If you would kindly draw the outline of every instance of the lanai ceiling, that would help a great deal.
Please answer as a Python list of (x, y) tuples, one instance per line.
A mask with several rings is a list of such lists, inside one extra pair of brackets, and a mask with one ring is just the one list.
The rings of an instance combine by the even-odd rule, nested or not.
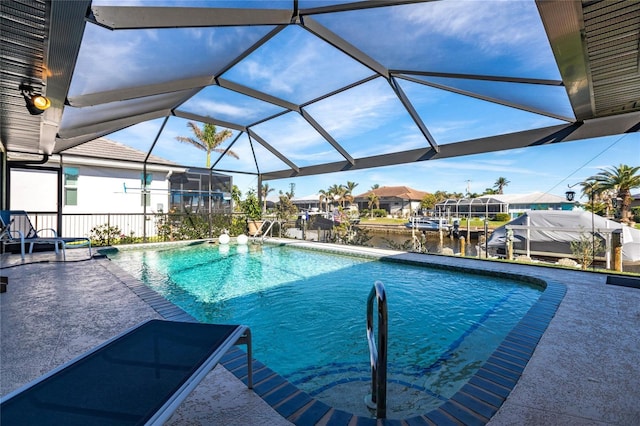
[[(217, 171), (260, 174), (263, 180), (367, 168), (579, 140), (638, 131), (640, 127), (640, 1), (361, 1), (138, 1), (0, 0), (1, 28), (0, 140), (7, 155), (56, 154), (103, 136), (186, 166), (203, 166), (203, 153), (176, 140), (176, 136), (191, 136), (187, 122), (210, 123), (234, 133), (221, 147), (234, 151), (240, 158), (214, 154), (212, 168)], [(53, 106), (40, 115), (28, 114), (19, 86), (25, 84), (50, 98)]]

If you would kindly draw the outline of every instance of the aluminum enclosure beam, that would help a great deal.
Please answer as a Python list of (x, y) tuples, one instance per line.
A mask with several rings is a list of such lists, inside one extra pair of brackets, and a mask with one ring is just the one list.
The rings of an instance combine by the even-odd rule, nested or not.
[(256, 9), (214, 8), (174, 7), (140, 7), (118, 6), (93, 6), (87, 20), (103, 27), (114, 30), (143, 29), (170, 28), (218, 27), (231, 26), (260, 25), (276, 25), (291, 24), (292, 11), (285, 9)]
[(581, 121), (595, 116), (595, 107), (593, 103), (593, 89), (590, 85), (590, 77), (586, 49), (583, 38), (584, 26), (582, 15), (582, 2), (570, 1), (544, 1), (536, 0), (536, 3), (563, 81), (564, 81), (568, 96), (577, 120)]
[[(345, 161), (306, 167), (301, 167), (298, 173), (293, 174), (288, 170), (276, 171), (263, 174), (263, 180), (273, 180), (298, 176), (307, 176), (351, 170), (358, 170), (378, 167), (465, 156), (468, 155), (530, 147), (549, 144), (574, 141), (615, 134), (634, 133), (640, 131), (640, 112), (595, 119), (580, 123), (561, 125), (471, 140), (449, 144), (439, 145), (440, 151), (436, 153), (431, 147), (356, 159), (354, 166)], [(635, 137), (640, 137), (637, 133)]]

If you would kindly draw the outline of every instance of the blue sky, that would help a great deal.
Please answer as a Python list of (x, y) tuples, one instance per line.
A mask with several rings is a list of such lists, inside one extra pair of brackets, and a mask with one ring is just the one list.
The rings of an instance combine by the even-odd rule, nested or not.
[[(372, 169), (293, 179), (270, 181), (269, 185), (277, 190), (287, 191), (291, 182), (295, 183), (295, 196), (304, 196), (315, 193), (319, 189), (325, 189), (334, 184), (345, 184), (348, 180), (358, 183), (355, 193), (367, 192), (374, 184), (390, 186), (405, 185), (415, 189), (430, 192), (440, 190), (465, 193), (469, 184), (471, 192), (480, 192), (493, 186), (498, 177), (506, 177), (510, 182), (504, 192), (508, 194), (520, 194), (540, 192), (563, 196), (569, 185), (573, 185), (599, 172), (601, 168), (625, 164), (633, 166), (640, 166), (640, 135), (636, 133), (601, 138), (485, 154)], [(245, 185), (256, 185), (257, 180), (237, 177), (246, 181)]]
[[(314, 19), (389, 69), (559, 80), (559, 74), (534, 1), (462, 1), (454, 0), (318, 15)], [(358, 183), (355, 193), (365, 192), (374, 184), (390, 186), (405, 185), (421, 191), (478, 192), (491, 187), (499, 176), (510, 180), (506, 193), (548, 192), (563, 196), (566, 187), (598, 172), (601, 168), (621, 164), (640, 165), (640, 137), (637, 133), (596, 139), (374, 169), (267, 182), (277, 191), (287, 191), (294, 182), (296, 196), (310, 195), (335, 184)], [(274, 28), (269, 26), (110, 31), (88, 23), (71, 87), (70, 96), (218, 74), (232, 59)], [(437, 143), (441, 145), (465, 140), (561, 124), (574, 119), (564, 87), (413, 76), (427, 85), (401, 78), (396, 80)], [(226, 72), (220, 77), (296, 104), (308, 102), (328, 92), (373, 75), (373, 71), (298, 26), (289, 26)], [(333, 96), (309, 104), (304, 109), (355, 158), (427, 147), (428, 143), (386, 80), (380, 77)], [(316, 130), (297, 113), (289, 112), (250, 128), (299, 167), (344, 160)], [(180, 110), (246, 126), (283, 111), (280, 107), (216, 86), (208, 86), (176, 108)], [(270, 172), (289, 168), (263, 147), (236, 131), (228, 143), (241, 159), (224, 158), (218, 162), (216, 169)], [(143, 107), (173, 105), (176, 94), (160, 94), (149, 98), (85, 108), (90, 113), (83, 117), (71, 108), (66, 109), (62, 127), (90, 125), (92, 119), (111, 119), (144, 112)], [(183, 165), (204, 166), (204, 153), (176, 141), (176, 136), (189, 136), (186, 119), (170, 117), (157, 141), (153, 153)], [(107, 137), (144, 151), (150, 148), (163, 122), (157, 119), (129, 127)], [(158, 6), (176, 4), (194, 7), (286, 7), (291, 2), (131, 1), (126, 3)], [(233, 174), (235, 183), (244, 191), (257, 185), (256, 176)], [(447, 86), (523, 108), (515, 108), (440, 89)], [(337, 2), (301, 1), (301, 8)]]

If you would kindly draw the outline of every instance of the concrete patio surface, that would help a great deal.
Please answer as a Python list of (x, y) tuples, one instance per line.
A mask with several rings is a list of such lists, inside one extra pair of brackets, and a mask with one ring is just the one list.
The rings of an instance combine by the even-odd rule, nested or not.
[[(334, 246), (336, 250), (364, 251), (374, 255), (391, 255), (403, 259), (453, 267), (473, 268), (532, 276), (561, 283), (567, 286), (566, 295), (514, 389), (489, 425), (640, 425), (640, 289), (608, 285), (604, 274), (429, 255), (347, 246)], [(59, 262), (54, 253), (35, 253), (23, 264), (18, 255), (2, 255), (0, 275), (9, 277), (8, 291), (0, 295), (0, 394), (4, 395), (143, 320), (163, 317), (137, 295), (107, 259), (88, 259), (86, 251), (79, 249), (67, 252), (68, 262)], [(291, 424), (226, 370), (218, 365), (204, 380), (174, 414), (169, 424), (280, 425)]]

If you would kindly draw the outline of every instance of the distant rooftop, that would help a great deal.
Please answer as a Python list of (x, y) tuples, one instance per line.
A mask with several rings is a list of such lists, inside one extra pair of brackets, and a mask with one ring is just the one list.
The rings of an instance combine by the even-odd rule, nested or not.
[(409, 187), (405, 186), (384, 186), (379, 188), (371, 190), (359, 195), (355, 196), (355, 198), (367, 198), (370, 193), (373, 193), (379, 197), (390, 198), (398, 198), (406, 200), (422, 200), (423, 197), (428, 194), (427, 192), (419, 191)]

